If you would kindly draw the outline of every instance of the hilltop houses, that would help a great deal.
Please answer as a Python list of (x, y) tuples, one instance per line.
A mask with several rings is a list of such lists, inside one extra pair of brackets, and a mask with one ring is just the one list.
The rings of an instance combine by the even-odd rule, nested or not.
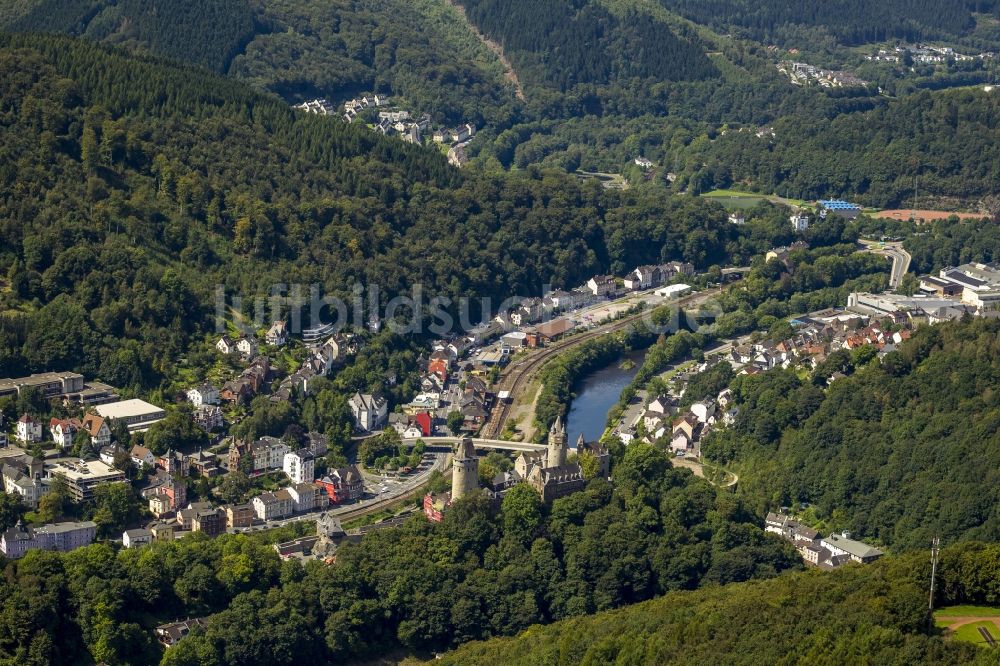
[(807, 564), (823, 569), (832, 569), (849, 563), (866, 564), (874, 561), (883, 555), (882, 551), (869, 545), (851, 538), (848, 532), (832, 533), (826, 537), (820, 537), (817, 531), (808, 527), (795, 518), (783, 513), (768, 512), (764, 526), (766, 532), (776, 534), (793, 543)]
[(298, 110), (322, 116), (332, 115), (336, 112), (334, 107), (325, 99), (316, 99), (303, 102), (293, 107)]

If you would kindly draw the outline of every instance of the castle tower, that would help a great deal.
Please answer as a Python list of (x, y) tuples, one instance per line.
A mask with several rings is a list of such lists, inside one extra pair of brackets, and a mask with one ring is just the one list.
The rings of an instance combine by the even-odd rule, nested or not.
[(578, 455), (586, 450), (587, 448), (585, 439), (582, 433), (581, 432), (576, 443), (576, 452)]
[(479, 460), (472, 439), (466, 436), (457, 444), (453, 459), (452, 499), (456, 500), (478, 489), (478, 468)]
[(568, 451), (567, 446), (567, 436), (565, 427), (559, 415), (549, 431), (547, 446), (547, 453), (546, 468), (558, 467), (566, 464)]

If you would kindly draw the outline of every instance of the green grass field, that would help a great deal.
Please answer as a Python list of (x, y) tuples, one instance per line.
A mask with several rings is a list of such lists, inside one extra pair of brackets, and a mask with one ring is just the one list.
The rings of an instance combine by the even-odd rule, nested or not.
[(988, 621), (983, 621), (962, 625), (952, 635), (954, 640), (971, 643), (979, 645), (988, 646), (988, 643), (979, 631), (980, 626), (984, 628), (993, 636), (994, 640), (1000, 640), (1000, 632), (995, 623)]
[(969, 605), (961, 605), (938, 609), (934, 614), (936, 626), (940, 629), (945, 629), (954, 622), (954, 618), (984, 618), (984, 620), (973, 622), (959, 626), (949, 634), (952, 639), (985, 647), (989, 644), (978, 629), (985, 628), (996, 641), (1000, 642), (1000, 629), (995, 621), (987, 618), (1000, 618), (1000, 608)]
[(702, 195), (705, 197), (713, 200), (719, 203), (728, 210), (746, 210), (754, 207), (765, 198), (761, 197), (737, 196), (727, 197)]
[(996, 608), (987, 606), (969, 605), (957, 605), (939, 609), (934, 612), (935, 618), (942, 617), (1000, 617), (1000, 608)]
[(808, 203), (803, 200), (785, 198), (774, 195), (766, 195), (726, 189), (717, 189), (703, 194), (700, 196), (715, 200), (727, 208), (741, 210), (751, 208), (756, 205), (762, 200), (766, 200), (791, 206), (804, 206)]

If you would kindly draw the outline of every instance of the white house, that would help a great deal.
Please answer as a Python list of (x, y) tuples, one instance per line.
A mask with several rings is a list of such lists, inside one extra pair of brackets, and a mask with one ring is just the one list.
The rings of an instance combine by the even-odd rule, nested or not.
[(117, 444), (113, 446), (109, 445), (102, 447), (99, 451), (99, 459), (110, 467), (114, 465), (114, 460), (115, 456), (120, 450)]
[(650, 440), (656, 440), (666, 432), (666, 428), (670, 426), (669, 422), (665, 420), (663, 415), (652, 413), (648, 413), (642, 417), (643, 426)]
[(261, 471), (283, 469), (285, 456), (290, 450), (289, 446), (276, 438), (268, 436), (265, 436), (253, 442), (251, 449), (253, 457), (253, 471), (257, 472)]
[(676, 399), (666, 395), (661, 395), (652, 400), (647, 407), (647, 412), (664, 415), (665, 414), (671, 414), (675, 412), (678, 402)]
[(145, 529), (132, 529), (124, 531), (122, 536), (123, 545), (127, 548), (136, 548), (151, 543), (153, 538), (151, 530)]
[(265, 493), (253, 498), (251, 503), (258, 518), (266, 521), (285, 517), (292, 514), (294, 505), (294, 500), (286, 488), (275, 493)]
[(216, 342), (216, 349), (221, 353), (225, 355), (229, 355), (235, 351), (235, 343), (229, 336), (224, 335)]
[(209, 384), (204, 385), (187, 390), (187, 400), (196, 408), (200, 407), (203, 405), (215, 405), (219, 404), (219, 390)]
[(256, 355), (258, 349), (256, 341), (249, 337), (243, 336), (236, 344), (236, 349), (240, 352), (242, 356), (249, 358)]
[(703, 400), (692, 404), (690, 410), (697, 418), (700, 423), (708, 423), (710, 419), (714, 417), (716, 409), (714, 401), (708, 400)]
[(796, 213), (789, 218), (794, 231), (799, 232), (807, 230), (809, 226), (809, 217), (800, 213)]
[(662, 280), (662, 273), (658, 266), (648, 265), (638, 267), (624, 279), (623, 283), (626, 289), (632, 290), (645, 289), (660, 283)]
[(224, 419), (220, 407), (213, 405), (203, 405), (196, 408), (193, 414), (193, 419), (196, 424), (207, 432), (222, 429), (224, 425)]
[(293, 507), (295, 512), (306, 512), (319, 508), (323, 508), (327, 506), (329, 502), (328, 494), (319, 486), (313, 483), (299, 483), (285, 489), (289, 494), (293, 501)]
[(739, 415), (739, 407), (733, 406), (724, 412), (722, 416), (722, 423), (727, 426), (732, 426), (736, 421)]
[(377, 429), (386, 420), (388, 404), (384, 397), (357, 393), (349, 399), (349, 405), (358, 428), (363, 431), (371, 431)]
[(41, 422), (28, 414), (24, 414), (20, 418), (17, 423), (16, 437), (19, 442), (26, 443), (41, 442), (43, 437)]
[(78, 429), (73, 420), (65, 420), (53, 418), (50, 421), (49, 430), (52, 438), (56, 445), (64, 449), (71, 447), (73, 442), (74, 436)]
[(821, 545), (829, 550), (833, 556), (848, 555), (852, 561), (859, 563), (869, 563), (881, 557), (883, 553), (879, 550), (864, 543), (851, 539), (848, 532), (840, 534), (832, 533), (820, 541)]
[(110, 445), (111, 441), (111, 431), (106, 419), (96, 414), (85, 414), (82, 420), (82, 426), (88, 433), (94, 446), (99, 449)]
[(314, 468), (315, 462), (314, 457), (308, 449), (301, 449), (297, 451), (290, 451), (284, 455), (282, 468), (284, 472), (292, 482), (293, 484), (312, 483), (315, 479), (315, 473)]
[(746, 221), (744, 215), (740, 213), (731, 213), (728, 218), (729, 223), (736, 225), (744, 225)]
[(141, 467), (145, 464), (151, 467), (155, 465), (156, 459), (150, 450), (143, 446), (135, 445), (132, 449), (130, 454), (133, 462), (137, 467)]
[(586, 284), (586, 285), (594, 295), (599, 297), (614, 293), (616, 288), (614, 277), (609, 275), (593, 276)]
[(4, 459), (4, 464), (0, 465), (0, 484), (7, 493), (19, 495), (24, 505), (31, 509), (37, 509), (40, 498), (50, 490), (50, 484), (41, 480), (43, 472), (43, 463), (39, 460), (26, 455), (17, 457)]

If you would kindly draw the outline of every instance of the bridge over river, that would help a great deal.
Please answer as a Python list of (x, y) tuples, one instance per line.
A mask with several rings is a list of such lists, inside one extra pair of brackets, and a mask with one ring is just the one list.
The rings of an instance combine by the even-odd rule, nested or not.
[[(487, 449), (492, 450), (502, 450), (520, 452), (531, 452), (542, 451), (546, 449), (546, 445), (526, 442), (517, 442), (504, 440), (472, 438), (473, 443), (477, 450)], [(463, 437), (423, 437), (415, 439), (404, 439), (403, 443), (409, 445), (414, 444), (418, 441), (423, 441), (427, 446), (452, 445), (464, 439)]]

